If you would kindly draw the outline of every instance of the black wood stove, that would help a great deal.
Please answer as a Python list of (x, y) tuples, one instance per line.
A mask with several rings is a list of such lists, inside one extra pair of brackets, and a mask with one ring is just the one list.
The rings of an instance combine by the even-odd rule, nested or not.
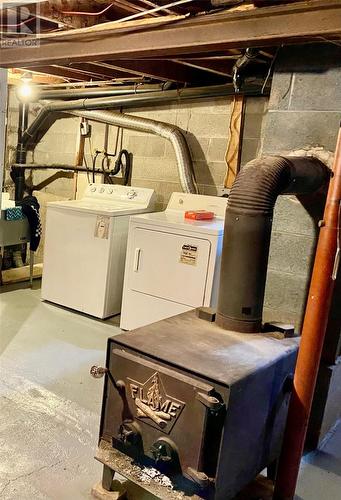
[[(99, 445), (96, 457), (104, 464), (104, 485), (109, 489), (113, 471), (118, 471), (160, 498), (183, 498), (177, 495), (182, 491), (194, 498), (230, 499), (262, 470), (276, 461), (280, 450), (297, 350), (297, 339), (285, 338), (278, 333), (246, 334), (227, 331), (210, 322), (201, 319), (192, 311), (109, 339)], [(158, 482), (159, 478), (143, 481), (140, 472), (142, 466), (157, 468), (173, 481), (173, 489)]]

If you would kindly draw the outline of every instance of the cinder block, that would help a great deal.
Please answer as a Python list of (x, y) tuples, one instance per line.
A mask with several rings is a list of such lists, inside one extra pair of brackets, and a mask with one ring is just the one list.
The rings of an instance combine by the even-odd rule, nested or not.
[[(69, 117), (65, 118), (62, 118), (55, 121), (47, 133), (48, 134), (52, 134), (59, 133), (75, 136), (76, 138), (79, 125), (79, 118)], [(99, 125), (101, 124), (96, 124)]]
[(228, 139), (227, 137), (225, 138), (214, 138), (210, 139), (209, 144), (207, 155), (207, 160), (209, 161), (213, 161), (224, 162), (225, 160), (226, 152), (228, 143)]
[(267, 110), (269, 98), (267, 97), (248, 97), (246, 100), (245, 113), (248, 114), (252, 113), (253, 114), (264, 114)]
[(194, 167), (195, 174), (198, 184), (213, 185), (219, 185), (223, 184), (226, 173), (226, 166), (225, 162), (212, 162), (208, 163), (201, 161), (203, 162), (195, 162)]
[(272, 231), (268, 269), (275, 270), (282, 272), (289, 273), (307, 280), (311, 272), (312, 265), (312, 261), (314, 254), (316, 242), (314, 238), (308, 236), (291, 234), (287, 232), (283, 233)]
[(254, 159), (258, 156), (258, 152), (260, 145), (260, 141), (258, 138), (254, 139), (244, 138), (242, 144), (241, 165), (242, 166), (243, 166), (250, 161)]
[(258, 138), (261, 136), (261, 132), (263, 119), (263, 114), (261, 113), (250, 113), (245, 115), (244, 127), (244, 131), (243, 135), (244, 137), (249, 139), (254, 138)]
[[(292, 233), (300, 235), (304, 235), (310, 237), (316, 237), (318, 230), (316, 222), (309, 214), (305, 207), (302, 204), (296, 196), (283, 195), (278, 197), (275, 207), (273, 223), (273, 230), (282, 233)], [(323, 209), (322, 207), (321, 215), (322, 217)]]
[(183, 191), (179, 183), (175, 182), (160, 182), (159, 184), (158, 199), (162, 207), (162, 209), (165, 209), (167, 205), (171, 195), (174, 192), (181, 192)]
[[(287, 110), (289, 107), (290, 99), (294, 77), (292, 72), (283, 72), (275, 70), (273, 77), (270, 97), (268, 106), (269, 110)], [(276, 65), (276, 69), (277, 67), (280, 65)]]
[(165, 147), (166, 139), (159, 137), (153, 136), (149, 134), (145, 134), (144, 136), (129, 136), (128, 150), (137, 156), (144, 157), (162, 157), (165, 152)]
[(230, 118), (228, 114), (225, 116), (220, 116), (216, 114), (206, 114), (196, 113), (191, 115), (189, 121), (188, 130), (195, 135), (202, 137), (218, 137), (227, 138), (229, 134), (229, 124)]
[(330, 112), (326, 113), (317, 111), (278, 111), (270, 111), (267, 115), (264, 130), (263, 153), (279, 153), (296, 149), (308, 146), (322, 146), (331, 151), (335, 150), (336, 141), (341, 117), (341, 112)]
[(293, 89), (291, 96), (289, 109), (294, 110), (336, 111), (340, 110), (341, 106), (341, 68), (332, 68), (322, 73), (308, 72), (295, 74)]
[(229, 115), (231, 110), (230, 109), (231, 102), (232, 100), (230, 96), (223, 96), (225, 97), (213, 98), (209, 98), (201, 99), (194, 101), (187, 101), (180, 102), (176, 104), (176, 108), (178, 113), (197, 114), (195, 113), (204, 114), (214, 114)]
[(163, 158), (142, 158), (140, 163), (138, 164), (133, 160), (133, 176), (137, 178), (175, 182), (178, 181), (178, 171), (176, 162), (169, 161)]
[(294, 317), (295, 319), (296, 324), (300, 324), (303, 316), (303, 311), (305, 303), (308, 285), (307, 280), (299, 276), (269, 269), (267, 275), (267, 279), (264, 304), (267, 309), (279, 311), (283, 313), (281, 320), (286, 321), (286, 317), (290, 323)]

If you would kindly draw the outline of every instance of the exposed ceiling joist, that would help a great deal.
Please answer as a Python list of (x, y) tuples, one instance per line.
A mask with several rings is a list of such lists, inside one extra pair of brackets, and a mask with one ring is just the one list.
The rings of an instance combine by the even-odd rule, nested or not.
[(310, 0), (310, 1), (271, 7), (267, 7), (241, 12), (226, 12), (186, 19), (173, 24), (165, 24), (148, 29), (141, 29), (128, 32), (111, 29), (104, 32), (78, 33), (74, 35), (70, 32), (57, 38), (42, 39), (40, 46), (21, 48), (0, 48), (0, 66), (5, 67), (17, 67), (38, 64), (63, 64), (63, 62), (99, 61), (160, 56), (171, 58), (185, 54), (208, 53), (239, 47), (275, 45), (281, 43), (300, 42), (329, 37), (341, 36), (341, 2), (337, 0)]
[(29, 68), (23, 68), (26, 69), (32, 69), (33, 71), (49, 75), (53, 75), (63, 77), (67, 82), (68, 80), (89, 82), (93, 78), (90, 74), (82, 73), (78, 71), (71, 69), (67, 67), (53, 65), (49, 65), (43, 66), (37, 66)]
[(221, 60), (199, 59), (177, 59), (173, 61), (175, 61), (179, 64), (185, 65), (191, 68), (197, 69), (218, 75), (227, 77), (231, 77), (232, 73), (232, 67), (236, 59), (230, 60)]
[(139, 76), (146, 76), (157, 80), (170, 81), (182, 83), (212, 83), (212, 76), (208, 74), (205, 70), (187, 67), (175, 61), (169, 60), (118, 60), (109, 62), (111, 68), (129, 71)]

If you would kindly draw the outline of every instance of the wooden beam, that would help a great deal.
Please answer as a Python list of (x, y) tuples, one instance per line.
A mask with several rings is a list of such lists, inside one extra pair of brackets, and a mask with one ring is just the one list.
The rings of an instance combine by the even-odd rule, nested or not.
[[(98, 61), (159, 56), (174, 57), (183, 54), (207, 53), (241, 47), (275, 45), (281, 43), (304, 42), (327, 37), (341, 36), (341, 2), (337, 0), (310, 0), (310, 1), (271, 7), (267, 7), (241, 12), (225, 12), (200, 16), (168, 24), (143, 26), (131, 28), (129, 23), (122, 23), (104, 31), (91, 30), (91, 37), (88, 31), (73, 33), (73, 31), (40, 39), (40, 46), (12, 47), (1, 47), (0, 52), (0, 66), (5, 67), (17, 67), (38, 64), (63, 64), (65, 60), (69, 62), (80, 61)], [(156, 21), (164, 19), (162, 15)]]

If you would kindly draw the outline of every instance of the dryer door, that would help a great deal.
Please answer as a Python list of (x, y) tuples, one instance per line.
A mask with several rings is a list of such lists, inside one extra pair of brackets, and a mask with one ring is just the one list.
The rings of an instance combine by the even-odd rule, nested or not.
[(197, 307), (203, 304), (211, 249), (211, 244), (209, 240), (193, 237), (140, 228), (135, 228), (132, 247), (134, 253), (132, 265), (134, 267), (130, 271), (130, 288), (133, 290), (179, 303), (192, 307)]

